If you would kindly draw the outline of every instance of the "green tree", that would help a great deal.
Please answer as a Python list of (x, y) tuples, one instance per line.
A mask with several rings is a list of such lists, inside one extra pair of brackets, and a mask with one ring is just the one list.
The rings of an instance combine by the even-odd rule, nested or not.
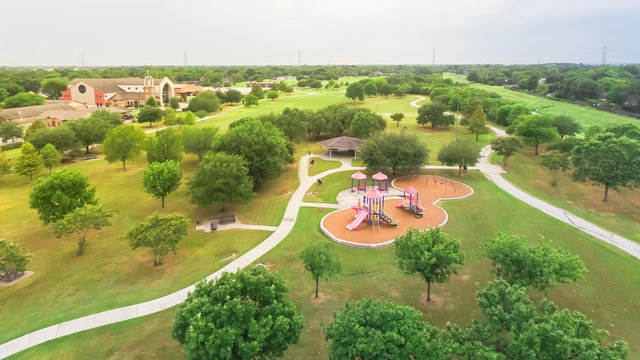
[(179, 125), (181, 120), (177, 114), (177, 113), (173, 108), (169, 108), (165, 110), (164, 115), (162, 119), (163, 124), (168, 127)]
[(195, 124), (196, 120), (196, 116), (193, 112), (187, 111), (182, 118), (179, 119), (179, 125), (184, 126), (191, 126)]
[(390, 169), (394, 175), (399, 171), (406, 172), (422, 166), (427, 162), (429, 154), (428, 148), (418, 140), (417, 136), (411, 135), (392, 133), (384, 133), (364, 141), (360, 149), (364, 165), (370, 170), (379, 171)]
[(368, 82), (364, 84), (364, 94), (370, 97), (377, 95), (378, 89), (375, 82), (371, 81)]
[(249, 107), (254, 106), (252, 105), (258, 106), (258, 100), (259, 100), (256, 96), (252, 94), (248, 94), (242, 99), (242, 103), (245, 107)]
[[(145, 106), (153, 107), (157, 107), (158, 105), (156, 99), (152, 96), (145, 101)], [(142, 121), (140, 122), (144, 122), (146, 121)]]
[(13, 166), (16, 172), (21, 175), (25, 176), (29, 176), (31, 182), (33, 180), (33, 175), (40, 171), (43, 165), (43, 161), (41, 157), (37, 152), (33, 145), (28, 142), (24, 142), (20, 149), (20, 156), (14, 161)]
[(530, 244), (524, 235), (511, 235), (499, 233), (487, 241), (486, 248), (487, 257), (492, 260), (495, 274), (513, 285), (530, 286), (545, 291), (551, 288), (557, 283), (569, 283), (581, 278), (587, 271), (579, 257), (562, 248), (553, 247), (550, 241), (539, 235), (537, 244)]
[(103, 151), (105, 155), (105, 159), (110, 163), (118, 161), (122, 162), (124, 172), (126, 169), (126, 160), (132, 160), (139, 154), (142, 149), (145, 138), (145, 134), (142, 130), (131, 125), (124, 125), (112, 129), (106, 138), (103, 144)]
[(155, 214), (147, 218), (147, 223), (141, 223), (132, 228), (127, 234), (131, 246), (134, 250), (140, 247), (145, 247), (152, 248), (154, 257), (153, 265), (157, 266), (162, 264), (161, 257), (166, 255), (170, 251), (176, 254), (178, 242), (187, 234), (190, 223), (189, 219), (183, 215), (160, 214)]
[(275, 178), (279, 175), (281, 168), (289, 159), (289, 154), (286, 142), (281, 131), (271, 124), (252, 119), (249, 120), (239, 125), (229, 129), (224, 135), (218, 137), (214, 145), (214, 151), (223, 151), (229, 154), (238, 155), (244, 158), (247, 162), (247, 166), (249, 170), (249, 175), (254, 181), (254, 186), (258, 186), (266, 180)]
[(278, 91), (276, 90), (270, 90), (266, 93), (266, 97), (271, 100), (273, 101), (279, 97)]
[(54, 224), (54, 228), (57, 238), (64, 236), (69, 236), (76, 234), (78, 240), (76, 252), (78, 256), (82, 255), (88, 245), (87, 234), (92, 230), (98, 230), (111, 225), (110, 219), (117, 211), (104, 208), (100, 205), (85, 205), (85, 206), (77, 208), (72, 211), (59, 220)]
[(218, 110), (220, 106), (219, 100), (213, 91), (204, 91), (199, 93), (193, 98), (189, 102), (188, 106), (188, 110), (192, 112), (196, 112), (199, 110), (204, 110), (208, 113), (214, 112)]
[(310, 117), (315, 115), (309, 110), (303, 110), (296, 108), (285, 108), (281, 114), (268, 119), (270, 115), (263, 118), (271, 122), (283, 132), (283, 133), (289, 140), (298, 142), (308, 136), (308, 125)]
[(393, 92), (394, 96), (400, 97), (404, 97), (411, 89), (411, 86), (407, 84), (403, 84), (396, 87), (395, 88)]
[(171, 109), (176, 110), (180, 107), (180, 104), (181, 98), (177, 97), (171, 97), (169, 100), (169, 105)]
[(559, 136), (560, 134), (560, 139), (564, 139), (565, 136), (572, 136), (576, 134), (580, 131), (580, 127), (579, 123), (574, 120), (570, 116), (560, 115), (553, 118), (553, 126), (557, 129)]
[(467, 126), (468, 130), (476, 134), (476, 141), (478, 141), (479, 135), (481, 133), (487, 133), (491, 130), (486, 126), (486, 116), (481, 105), (479, 105), (469, 118)]
[(14, 268), (20, 271), (25, 271), (26, 267), (29, 262), (31, 258), (31, 253), (23, 254), (23, 250), (17, 245), (15, 243), (4, 240), (0, 240), (0, 272), (10, 268)]
[(363, 138), (361, 139), (367, 138), (380, 131), (384, 131), (386, 127), (386, 122), (380, 115), (370, 112), (364, 111), (360, 111), (356, 113), (351, 122), (349, 130), (349, 135), (354, 137)]
[(96, 188), (89, 188), (89, 182), (88, 177), (78, 172), (69, 170), (61, 170), (53, 174), (45, 180), (41, 178), (29, 193), (29, 204), (31, 209), (36, 209), (39, 217), (45, 225), (59, 221), (66, 215), (76, 209), (88, 205), (94, 205), (98, 202), (95, 196)]
[(5, 175), (8, 174), (11, 170), (11, 165), (10, 161), (6, 159), (5, 153), (3, 152), (1, 148), (0, 149), (0, 178)]
[(57, 165), (61, 163), (61, 155), (52, 144), (47, 144), (40, 152), (41, 157), (44, 165), (49, 171), (49, 175), (51, 175), (51, 171), (52, 167)]
[(108, 123), (111, 127), (115, 127), (123, 124), (124, 122), (122, 115), (118, 113), (105, 110), (99, 110), (92, 112), (88, 119), (93, 120), (101, 120), (104, 122)]
[(511, 284), (502, 280), (495, 280), (477, 292), (476, 298), (484, 316), (479, 320), (474, 320), (465, 330), (451, 324), (447, 324), (447, 335), (450, 352), (458, 358), (466, 360), (481, 359), (626, 359), (629, 351), (628, 343), (617, 341), (612, 344), (604, 344), (609, 335), (606, 331), (594, 328), (592, 321), (578, 311), (560, 310), (554, 303), (544, 299), (537, 305), (529, 298), (526, 287)]
[(149, 164), (156, 162), (164, 162), (172, 160), (179, 162), (181, 161), (183, 149), (182, 140), (180, 135), (175, 129), (163, 129), (165, 130), (156, 131), (154, 136), (147, 138), (147, 159)]
[(233, 89), (228, 89), (225, 93), (225, 101), (232, 104), (233, 103), (238, 103), (242, 100), (243, 96), (241, 92), (237, 90)]
[(447, 106), (439, 103), (431, 103), (433, 104), (423, 105), (418, 109), (417, 123), (421, 125), (425, 125), (429, 123), (432, 125), (432, 128), (436, 128), (440, 126), (445, 127), (445, 128), (455, 123), (455, 116), (443, 113), (447, 110)]
[(397, 112), (399, 113), (394, 113), (390, 116), (393, 121), (396, 122), (397, 127), (399, 127), (400, 123), (404, 118), (404, 113)]
[(150, 105), (147, 103), (140, 111), (138, 115), (138, 122), (143, 123), (148, 122), (150, 127), (152, 127), (153, 123), (161, 121), (164, 114), (161, 108)]
[(479, 148), (477, 144), (469, 140), (463, 139), (457, 139), (441, 148), (437, 157), (438, 161), (448, 166), (459, 166), (458, 176), (462, 174), (462, 169), (477, 163), (480, 158)]
[(89, 154), (90, 147), (95, 144), (101, 144), (105, 139), (108, 133), (114, 127), (108, 122), (102, 118), (91, 117), (71, 122), (68, 125), (73, 132), (77, 140), (84, 146), (86, 154)]
[(613, 133), (605, 132), (586, 140), (574, 147), (572, 154), (572, 159), (575, 169), (573, 176), (574, 180), (583, 181), (588, 179), (595, 183), (604, 185), (605, 189), (603, 201), (607, 202), (609, 189), (618, 190), (621, 185), (629, 188), (638, 187), (640, 183), (640, 141), (626, 137), (628, 136), (616, 137)]
[(223, 212), (226, 204), (231, 202), (246, 203), (250, 202), (255, 196), (253, 192), (253, 182), (248, 173), (247, 163), (241, 156), (235, 155), (230, 155), (223, 152), (211, 153), (206, 154), (196, 169), (194, 176), (188, 181), (188, 185), (191, 202), (203, 207), (208, 207), (214, 204), (221, 204)]
[(59, 78), (52, 78), (50, 79), (46, 79), (42, 81), (41, 92), (47, 95), (49, 99), (54, 99), (52, 100), (59, 99), (62, 95), (62, 93), (66, 91), (68, 87), (67, 86), (67, 81), (63, 79)]
[(6, 142), (11, 141), (12, 143), (15, 138), (21, 138), (23, 135), (23, 129), (16, 123), (7, 121), (0, 124), (0, 140)]
[(396, 238), (395, 243), (395, 251), (398, 261), (400, 269), (406, 274), (413, 274), (418, 273), (427, 284), (427, 302), (431, 301), (430, 292), (431, 282), (442, 283), (448, 281), (452, 274), (457, 274), (457, 265), (462, 265), (464, 261), (464, 254), (460, 251), (461, 242), (444, 232), (438, 227), (434, 227), (430, 229), (422, 231), (416, 228), (410, 228), (407, 233)]
[(45, 145), (49, 143), (55, 146), (58, 151), (62, 152), (69, 150), (78, 148), (78, 141), (76, 138), (75, 134), (70, 125), (65, 125), (53, 128), (37, 131), (30, 134), (26, 139), (28, 141), (32, 143), (37, 150), (41, 150)]
[(558, 171), (561, 170), (566, 171), (570, 166), (570, 162), (568, 153), (557, 150), (552, 150), (547, 152), (541, 156), (541, 164), (546, 167), (551, 171), (552, 175), (552, 186), (557, 186), (558, 180)]
[(357, 98), (361, 101), (363, 101), (365, 97), (364, 86), (360, 83), (354, 83), (350, 85), (349, 85), (346, 91), (345, 96), (350, 99), (351, 99), (355, 102)]
[(341, 263), (335, 248), (335, 243), (332, 241), (322, 240), (310, 241), (299, 253), (299, 257), (303, 260), (305, 270), (309, 271), (316, 283), (315, 292), (315, 297), (318, 298), (318, 291), (319, 279), (322, 278), (326, 281), (330, 278), (336, 276), (341, 273), (342, 269)]
[(387, 302), (370, 299), (364, 299), (354, 303), (347, 302), (345, 308), (333, 315), (333, 320), (325, 329), (325, 340), (330, 341), (329, 350), (329, 359), (448, 359), (445, 352), (445, 347), (440, 338), (439, 331), (428, 323), (422, 321), (422, 314), (412, 307), (398, 305), (392, 302)]
[(37, 119), (32, 122), (30, 126), (27, 127), (23, 135), (27, 138), (34, 133), (43, 130), (47, 129), (47, 127), (42, 120), (37, 120)]
[(378, 92), (386, 98), (395, 91), (395, 86), (387, 83), (381, 84), (383, 85), (378, 86)]
[(517, 137), (511, 136), (501, 136), (496, 138), (491, 141), (491, 148), (499, 155), (503, 157), (503, 164), (506, 168), (509, 157), (518, 152), (525, 146)]
[(273, 359), (282, 357), (290, 344), (296, 344), (305, 325), (303, 316), (288, 297), (288, 290), (281, 275), (277, 273), (271, 273), (260, 267), (249, 267), (234, 273), (225, 272), (216, 281), (203, 281), (197, 284), (195, 289), (177, 309), (172, 330), (172, 337), (185, 346), (184, 350), (187, 359)]
[(538, 155), (538, 150), (539, 144), (553, 141), (559, 138), (557, 130), (553, 125), (553, 120), (550, 116), (542, 115), (527, 115), (518, 122), (515, 128), (515, 134), (523, 138), (524, 143), (528, 145), (535, 146), (535, 154)]
[(155, 198), (160, 198), (163, 209), (165, 206), (165, 197), (174, 191), (179, 187), (182, 176), (180, 165), (176, 160), (169, 160), (165, 162), (156, 162), (150, 163), (147, 169), (145, 169), (143, 176), (143, 185), (146, 192), (150, 194)]
[(4, 107), (7, 109), (11, 108), (24, 107), (44, 104), (45, 100), (43, 97), (37, 94), (33, 94), (24, 92), (22, 92), (10, 97), (9, 97), (4, 100)]
[(250, 95), (252, 95), (254, 96), (258, 99), (263, 99), (265, 95), (265, 93), (260, 84), (254, 82), (252, 85), (252, 89), (250, 93)]
[(201, 128), (185, 128), (182, 132), (182, 140), (185, 152), (188, 153), (198, 155), (198, 161), (200, 162), (205, 154), (213, 148), (213, 142), (215, 137), (218, 132), (218, 127), (203, 127)]

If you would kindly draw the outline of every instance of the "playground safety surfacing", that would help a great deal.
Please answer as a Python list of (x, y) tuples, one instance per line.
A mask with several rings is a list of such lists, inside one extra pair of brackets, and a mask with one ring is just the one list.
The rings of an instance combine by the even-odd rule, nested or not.
[(395, 238), (406, 233), (410, 227), (417, 227), (421, 229), (426, 229), (436, 226), (443, 226), (448, 220), (448, 213), (436, 204), (441, 200), (449, 200), (465, 198), (473, 194), (473, 189), (465, 184), (438, 176), (427, 175), (401, 177), (392, 182), (392, 186), (401, 190), (412, 186), (419, 191), (419, 203), (424, 209), (422, 218), (416, 218), (413, 213), (395, 206), (403, 202), (401, 196), (393, 195), (385, 196), (385, 212), (398, 226), (390, 226), (382, 221), (379, 230), (374, 230), (366, 218), (355, 230), (347, 230), (346, 225), (352, 222), (357, 211), (350, 208), (335, 211), (328, 214), (321, 220), (321, 228), (323, 232), (338, 243), (358, 247), (384, 247), (392, 244)]

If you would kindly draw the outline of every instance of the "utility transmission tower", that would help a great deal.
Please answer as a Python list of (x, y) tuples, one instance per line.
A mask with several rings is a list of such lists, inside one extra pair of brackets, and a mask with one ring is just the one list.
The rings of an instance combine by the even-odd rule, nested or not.
[(604, 66), (606, 62), (605, 63), (606, 58), (606, 54), (607, 48), (605, 45), (602, 50), (602, 61), (601, 65)]

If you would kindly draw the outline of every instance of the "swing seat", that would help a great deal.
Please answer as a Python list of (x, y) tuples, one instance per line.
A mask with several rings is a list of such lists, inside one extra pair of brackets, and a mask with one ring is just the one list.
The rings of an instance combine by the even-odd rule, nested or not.
[(362, 190), (366, 190), (366, 189), (365, 185), (359, 185), (359, 189)]

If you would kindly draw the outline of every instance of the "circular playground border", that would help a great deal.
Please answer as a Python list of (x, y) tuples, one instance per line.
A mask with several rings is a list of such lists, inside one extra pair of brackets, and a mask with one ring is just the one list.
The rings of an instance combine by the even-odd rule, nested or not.
[[(323, 224), (325, 219), (334, 213), (345, 210), (348, 208), (334, 210), (323, 217), (320, 222), (320, 228), (322, 232), (337, 243), (358, 248), (378, 248), (390, 246), (395, 242), (395, 238), (394, 238), (382, 243), (372, 244), (357, 243), (339, 238), (325, 228)], [(474, 189), (468, 185), (454, 180), (446, 179), (467, 187), (471, 190), (468, 194), (456, 197), (439, 198), (431, 203), (445, 213), (445, 220), (440, 224), (429, 227), (430, 228), (437, 226), (444, 226), (448, 221), (449, 217), (448, 212), (437, 204), (442, 200), (454, 200), (466, 198), (474, 194)], [(416, 176), (414, 175), (405, 175), (392, 180), (391, 186), (397, 190), (402, 191), (405, 189), (396, 186), (395, 184), (396, 180)]]

